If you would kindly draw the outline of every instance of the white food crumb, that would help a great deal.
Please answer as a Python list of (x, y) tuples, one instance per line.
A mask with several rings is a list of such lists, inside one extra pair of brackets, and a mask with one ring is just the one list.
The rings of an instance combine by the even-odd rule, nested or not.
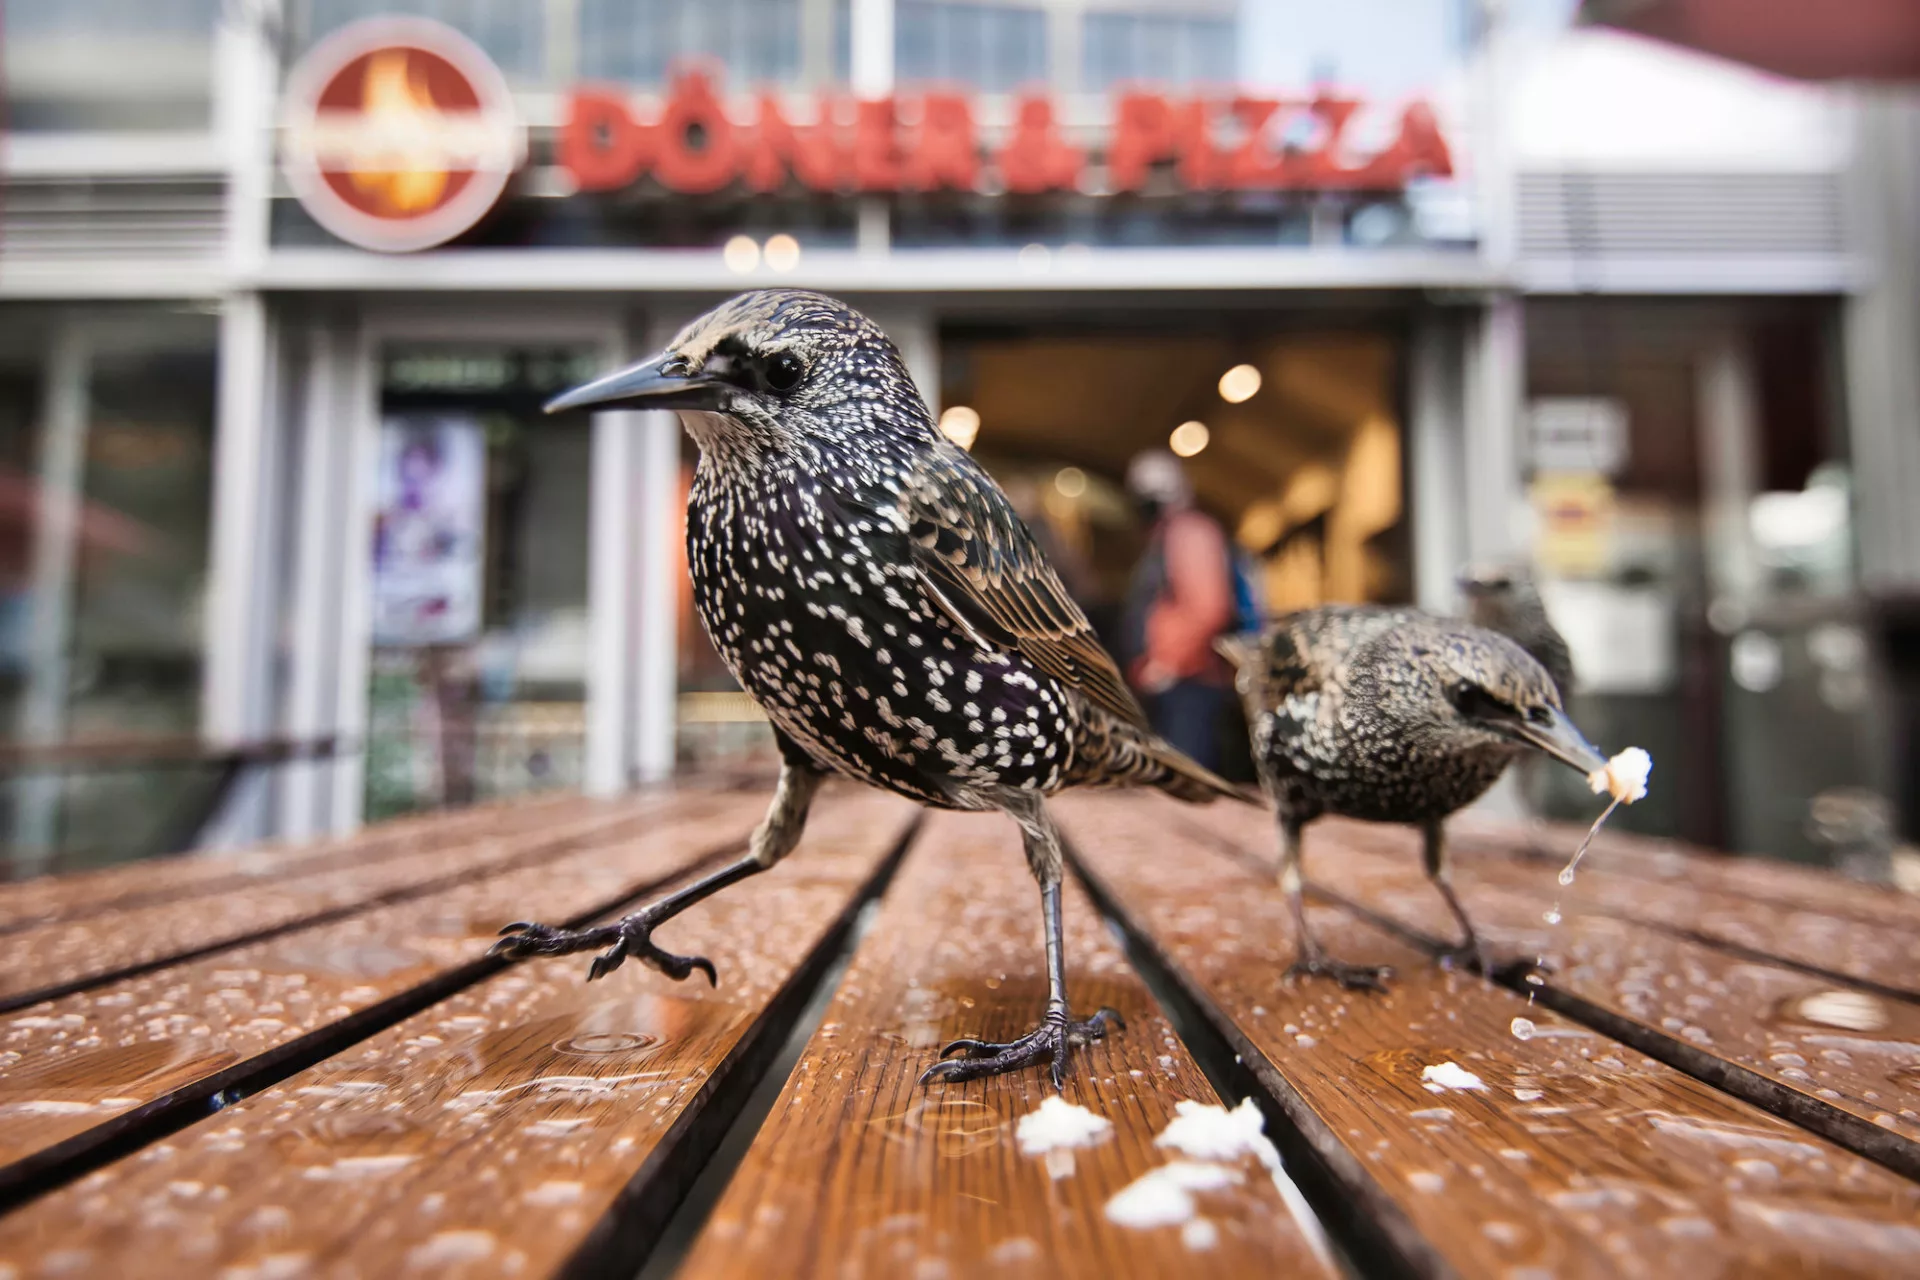
[(1544, 1096), (1543, 1090), (1528, 1088), (1515, 1088), (1512, 1093), (1517, 1101), (1530, 1102), (1537, 1101)]
[(1603, 768), (1595, 770), (1587, 776), (1589, 785), (1594, 794), (1610, 793), (1617, 801), (1631, 804), (1646, 796), (1652, 761), (1649, 753), (1639, 747), (1628, 747), (1612, 757)]
[(1054, 1150), (1090, 1146), (1107, 1140), (1113, 1132), (1112, 1122), (1079, 1105), (1068, 1103), (1058, 1096), (1050, 1096), (1042, 1103), (1038, 1110), (1020, 1118), (1016, 1127), (1016, 1138), (1022, 1154), (1029, 1156), (1043, 1155)]
[(1201, 1251), (1213, 1249), (1218, 1241), (1218, 1230), (1213, 1222), (1203, 1217), (1196, 1217), (1184, 1225), (1181, 1232), (1183, 1245), (1190, 1250)]
[(1445, 1089), (1462, 1090), (1485, 1090), (1484, 1082), (1475, 1074), (1450, 1061), (1424, 1067), (1421, 1077), (1431, 1092), (1439, 1092)]
[(1109, 1199), (1105, 1207), (1105, 1217), (1117, 1224), (1140, 1229), (1184, 1224), (1193, 1219), (1197, 1208), (1192, 1192), (1219, 1189), (1240, 1182), (1240, 1174), (1235, 1170), (1219, 1164), (1186, 1161), (1175, 1161), (1142, 1175)]
[(1270, 1170), (1279, 1166), (1278, 1154), (1264, 1134), (1263, 1116), (1249, 1097), (1231, 1111), (1223, 1107), (1190, 1100), (1179, 1100), (1175, 1106), (1176, 1116), (1155, 1139), (1155, 1146), (1172, 1148), (1196, 1160), (1229, 1161), (1251, 1154)]

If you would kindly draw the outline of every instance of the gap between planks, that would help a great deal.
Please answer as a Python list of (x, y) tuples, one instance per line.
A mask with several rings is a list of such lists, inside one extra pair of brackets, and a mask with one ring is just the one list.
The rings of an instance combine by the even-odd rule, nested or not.
[[(1494, 980), (1616, 1040), (1906, 1176), (1920, 1181), (1920, 1124), (1910, 1103), (1920, 1103), (1920, 1076), (1902, 1056), (1920, 1033), (1920, 1010), (1910, 995), (1842, 974), (1817, 971), (1762, 951), (1631, 918), (1605, 902), (1591, 907), (1576, 886), (1552, 889), (1536, 884), (1526, 867), (1469, 858), (1454, 882), (1483, 935), (1521, 958), (1498, 968)], [(1453, 922), (1419, 867), (1412, 838), (1396, 851), (1370, 846), (1324, 849), (1354, 829), (1328, 830), (1318, 868), (1309, 854), (1310, 890), (1436, 956), (1452, 937)], [(1242, 840), (1265, 832), (1230, 817), (1193, 825), (1238, 863), (1270, 875), (1272, 863), (1252, 853)], [(1741, 1000), (1730, 1024), (1722, 1006), (1693, 1007), (1687, 1000), (1702, 993), (1656, 986), (1651, 974), (1686, 973)], [(1799, 1011), (1823, 1000), (1842, 1002), (1837, 1016), (1867, 1017), (1882, 1024), (1878, 1031), (1816, 1021)], [(1839, 986), (1839, 991), (1808, 990), (1808, 975)], [(1630, 958), (1653, 955), (1661, 961), (1642, 972)], [(1762, 1017), (1770, 1019), (1766, 1045), (1754, 1042)], [(1553, 961), (1543, 973), (1524, 961), (1530, 955)], [(1547, 924), (1544, 907), (1560, 910), (1559, 923)], [(1708, 1050), (1716, 1029), (1725, 1048)]]
[[(337, 1054), (504, 968), (507, 962), (476, 955), (292, 1038), (226, 1066), (217, 1042), (209, 1042), (194, 1062), (207, 1062), (212, 1069), (172, 1086), (139, 1104), (0, 1166), (0, 1212), (35, 1198)], [(581, 924), (619, 910), (744, 848), (744, 833), (732, 832), (718, 838), (691, 839), (689, 851), (666, 867), (629, 881), (615, 894), (565, 914), (566, 924)], [(59, 1093), (34, 1079), (47, 1065), (26, 1061), (4, 1076), (5, 1095)], [(513, 878), (511, 867), (445, 891), (484, 890), (494, 881)], [(118, 1091), (139, 1090), (137, 1082), (120, 1085)], [(595, 850), (583, 849), (577, 854), (590, 858)], [(22, 1096), (14, 1105), (35, 1105)], [(58, 1004), (47, 1017), (58, 1021)], [(324, 932), (328, 921), (310, 927)]]
[[(907, 807), (835, 801), (815, 814), (819, 841), (787, 865), (691, 911), (666, 942), (689, 941), (719, 959), (724, 985), (717, 995), (679, 987), (636, 965), (591, 988), (581, 980), (586, 957), (513, 965), (366, 1040), (358, 1053), (335, 1055), (133, 1159), (117, 1162), (0, 1222), (0, 1260), (32, 1273), (35, 1257), (82, 1253), (88, 1266), (108, 1271), (133, 1259), (185, 1259), (208, 1275), (223, 1265), (207, 1248), (239, 1267), (295, 1253), (381, 1274), (416, 1256), (465, 1274), (488, 1275), (524, 1266), (529, 1274), (628, 1275), (772, 1056), (844, 941), (844, 933), (906, 847)], [(635, 1093), (616, 1083), (630, 1078), (635, 1053), (614, 1046), (624, 1016), (658, 1024), (666, 1037), (638, 1050), (641, 1066), (668, 1067), (689, 1053), (701, 1056), (697, 1073), (649, 1070)], [(187, 1193), (208, 1195), (181, 1217), (152, 1218), (140, 1206)], [(615, 1121), (591, 1136), (572, 1115)], [(798, 908), (792, 921), (767, 912)], [(471, 1253), (484, 1239), (488, 1259)]]
[[(1445, 976), (1353, 917), (1338, 928), (1325, 907), (1313, 913), (1335, 948), (1404, 966), (1390, 997), (1341, 993), (1329, 983), (1279, 979), (1291, 950), (1290, 927), (1270, 870), (1212, 846), (1175, 861), (1164, 856), (1171, 832), (1146, 833), (1179, 809), (1139, 799), (1131, 811), (1078, 806), (1062, 814), (1075, 859), (1138, 948), (1252, 1068), (1281, 1114), (1270, 1129), (1328, 1226), (1366, 1271), (1391, 1270), (1429, 1276), (1498, 1270), (1528, 1262), (1571, 1267), (1569, 1274), (1616, 1274), (1659, 1256), (1676, 1268), (1767, 1259), (1753, 1274), (1793, 1274), (1793, 1265), (1857, 1254), (1884, 1264), (1889, 1246), (1905, 1240), (1917, 1193), (1911, 1182), (1834, 1148), (1802, 1129), (1604, 1040), (1545, 1013), (1532, 1046), (1507, 1034), (1508, 1017), (1527, 1009), (1512, 993), (1460, 975)], [(1709, 1154), (1688, 1143), (1697, 1140), (1761, 1142), (1781, 1170), (1753, 1167), (1782, 1181), (1747, 1185), (1744, 1168), (1720, 1183), (1717, 1158), (1698, 1171), (1674, 1159)], [(1449, 1093), (1425, 1120), (1418, 1071), (1435, 1054), (1451, 1054), (1486, 1075), (1485, 1092)], [(1772, 1204), (1789, 1220), (1828, 1224), (1843, 1234), (1823, 1243), (1781, 1238)], [(1571, 1144), (1529, 1138), (1535, 1113), (1586, 1137)], [(1673, 1235), (1634, 1215), (1656, 1208), (1693, 1234)], [(1605, 1190), (1622, 1179), (1654, 1187), (1656, 1198)], [(1175, 952), (1163, 955), (1153, 932), (1168, 928)], [(1124, 875), (1120, 887), (1105, 882), (1102, 866)], [(1498, 1101), (1510, 1084), (1523, 1106)], [(1467, 1127), (1449, 1134), (1445, 1113)], [(1253, 1004), (1287, 1001), (1271, 1013)]]
[[(711, 800), (690, 795), (679, 808), (674, 797), (656, 798), (579, 819), (557, 834), (545, 834), (529, 843), (516, 843), (517, 832), (503, 840), (476, 841), (469, 847), (432, 848), (368, 867), (350, 867), (321, 874), (340, 896), (333, 907), (305, 911), (302, 899), (317, 890), (314, 885), (260, 885), (225, 898), (218, 909), (231, 913), (227, 933), (206, 926), (190, 902), (137, 908), (118, 919), (58, 923), (0, 940), (0, 971), (14, 976), (0, 979), (0, 1014), (12, 1011), (433, 894), (478, 879), (545, 861), (581, 844), (661, 817), (663, 808), (676, 812), (710, 806)], [(7, 991), (3, 987), (36, 965), (43, 976), (24, 979), (39, 985)], [(105, 938), (105, 958), (86, 969), (96, 938)], [(364, 883), (368, 876), (389, 878), (388, 887), (368, 890)], [(249, 928), (245, 917), (257, 906), (266, 920)], [(185, 940), (202, 930), (218, 935), (198, 944)], [(149, 945), (145, 939), (150, 932), (161, 939)], [(479, 852), (494, 847), (492, 857)]]

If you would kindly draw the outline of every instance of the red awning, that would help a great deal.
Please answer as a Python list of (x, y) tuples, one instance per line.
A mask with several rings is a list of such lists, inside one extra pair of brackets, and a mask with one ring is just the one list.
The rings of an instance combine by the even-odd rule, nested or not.
[(1586, 0), (1581, 15), (1584, 22), (1618, 28), (1741, 62), (1778, 74), (1806, 79), (1920, 80), (1920, 0)]

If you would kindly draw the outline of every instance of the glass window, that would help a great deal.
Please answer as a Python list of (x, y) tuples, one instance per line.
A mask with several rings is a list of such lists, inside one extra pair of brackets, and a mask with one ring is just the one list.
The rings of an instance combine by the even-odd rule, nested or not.
[(511, 81), (544, 81), (546, 13), (543, 4), (506, 4), (491, 0), (306, 0), (304, 34), (308, 46), (338, 28), (356, 20), (378, 15), (403, 14), (433, 18), (463, 33), (481, 47)]
[[(11, 743), (50, 746), (113, 739), (148, 739), (177, 748), (198, 731), (218, 328), (215, 316), (200, 310), (103, 311), (57, 314), (41, 308), (0, 310), (0, 680), (0, 737)], [(113, 768), (12, 770), (0, 797), (0, 827), (16, 873), (76, 867), (159, 851), (185, 834), (213, 779), (189, 767), (159, 768), (150, 756)]]
[(1235, 77), (1235, 23), (1232, 19), (1127, 13), (1090, 13), (1084, 18), (1082, 88), (1090, 92), (1105, 91), (1126, 83), (1173, 85), (1197, 83), (1230, 83)]
[(598, 358), (589, 350), (407, 345), (390, 348), (383, 363), (382, 426), (373, 580), (374, 647), (370, 680), (365, 813), (370, 821), (413, 810), (581, 785), (584, 754), (590, 428), (586, 414), (543, 416), (543, 400), (598, 373)]
[(1004, 92), (1047, 81), (1046, 15), (1042, 10), (983, 5), (902, 0), (895, 8), (896, 78), (903, 83), (949, 82), (989, 92)]
[(586, 77), (648, 86), (665, 83), (675, 62), (700, 56), (721, 62), (731, 86), (742, 89), (757, 83), (782, 83), (797, 80), (801, 67), (801, 0), (709, 0), (700, 4), (684, 4), (674, 0), (581, 0), (581, 73)]
[[(1850, 474), (1835, 387), (1835, 312), (1826, 301), (1759, 299), (1743, 302), (1540, 299), (1527, 303), (1527, 427), (1535, 576), (1577, 668), (1575, 716), (1591, 738), (1607, 745), (1638, 744), (1650, 751), (1667, 782), (1612, 820), (1623, 829), (1686, 837), (1708, 845), (1799, 858), (1826, 857), (1814, 821), (1823, 797), (1878, 785), (1871, 719), (1876, 676), (1854, 602)], [(1552, 812), (1570, 818), (1593, 811), (1581, 779), (1555, 769), (1542, 780)]]
[(58, 130), (181, 130), (207, 127), (211, 112), (213, 31), (220, 0), (10, 0), (0, 8), (0, 74), (3, 78), (7, 129), (23, 132)]

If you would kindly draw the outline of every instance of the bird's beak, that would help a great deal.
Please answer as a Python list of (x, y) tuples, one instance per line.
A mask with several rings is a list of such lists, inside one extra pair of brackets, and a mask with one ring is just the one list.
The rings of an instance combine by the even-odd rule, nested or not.
[(1514, 736), (1585, 775), (1605, 767), (1607, 761), (1564, 712), (1550, 711), (1551, 718), (1547, 723), (1537, 724), (1529, 720), (1523, 720), (1511, 726), (1509, 730)]
[(546, 413), (551, 414), (582, 407), (607, 408), (713, 410), (720, 408), (719, 393), (724, 384), (700, 371), (686, 372), (682, 358), (669, 351), (564, 393), (543, 406)]

